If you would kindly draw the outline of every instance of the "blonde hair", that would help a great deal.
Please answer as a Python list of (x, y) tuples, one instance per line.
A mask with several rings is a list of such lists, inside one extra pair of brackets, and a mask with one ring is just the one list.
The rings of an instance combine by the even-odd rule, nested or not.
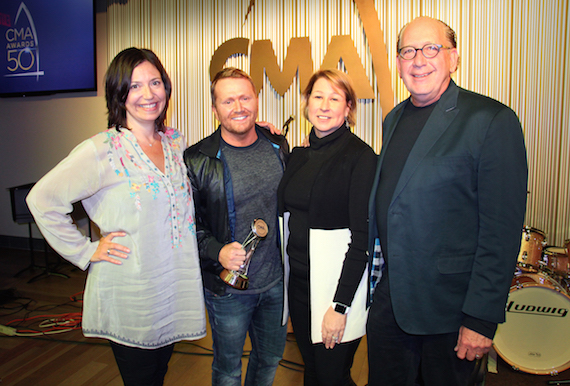
[(323, 70), (319, 70), (312, 75), (306, 87), (302, 93), (301, 109), (305, 118), (308, 120), (308, 100), (311, 94), (316, 81), (322, 78), (326, 79), (334, 86), (344, 92), (345, 97), (347, 104), (349, 107), (349, 112), (346, 118), (349, 126), (354, 126), (356, 122), (357, 98), (352, 82), (349, 76), (343, 72), (335, 69), (327, 69)]
[(211, 93), (212, 105), (215, 105), (215, 88), (217, 84), (220, 80), (229, 78), (240, 79), (246, 79), (251, 83), (253, 91), (257, 95), (255, 86), (252, 79), (248, 74), (241, 70), (233, 67), (228, 67), (221, 70), (216, 74), (212, 80), (211, 85)]

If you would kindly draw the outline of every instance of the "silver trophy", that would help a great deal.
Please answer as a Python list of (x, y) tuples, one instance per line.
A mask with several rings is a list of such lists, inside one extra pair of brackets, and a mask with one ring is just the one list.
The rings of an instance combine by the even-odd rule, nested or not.
[(220, 274), (221, 279), (227, 284), (236, 289), (244, 290), (248, 288), (248, 283), (249, 279), (247, 275), (252, 256), (256, 249), (256, 248), (260, 241), (266, 237), (268, 232), (268, 227), (264, 220), (260, 219), (254, 219), (251, 225), (251, 231), (242, 244), (242, 249), (246, 250), (246, 257), (243, 265), (237, 271), (224, 269)]

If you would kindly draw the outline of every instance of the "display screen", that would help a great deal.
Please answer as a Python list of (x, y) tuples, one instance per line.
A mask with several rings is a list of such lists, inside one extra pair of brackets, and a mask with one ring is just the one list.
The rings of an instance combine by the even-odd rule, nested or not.
[(43, 95), (61, 92), (84, 91), (96, 90), (95, 30), (94, 25), (94, 0), (0, 0), (0, 97)]

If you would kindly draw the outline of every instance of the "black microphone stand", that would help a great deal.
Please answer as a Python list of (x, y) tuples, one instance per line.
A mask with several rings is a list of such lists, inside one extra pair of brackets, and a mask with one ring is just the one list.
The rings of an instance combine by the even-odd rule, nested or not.
[(289, 128), (290, 123), (295, 119), (295, 116), (293, 115), (289, 115), (291, 116), (287, 119), (282, 128), (282, 135), (285, 136), (287, 135)]

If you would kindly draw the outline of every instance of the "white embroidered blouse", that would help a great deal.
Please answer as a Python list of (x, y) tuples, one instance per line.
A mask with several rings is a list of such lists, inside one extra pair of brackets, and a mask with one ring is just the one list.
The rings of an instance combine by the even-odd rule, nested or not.
[[(176, 130), (169, 128), (160, 136), (165, 159), (165, 173), (161, 172), (143, 152), (134, 135), (127, 129), (117, 130), (113, 128), (98, 134), (80, 144), (63, 160), (34, 186), (27, 198), (28, 205), (41, 232), (52, 247), (63, 257), (82, 269), (89, 269), (84, 295), (83, 330), (85, 336), (109, 339), (123, 345), (142, 348), (158, 348), (185, 339), (198, 339), (206, 335), (204, 304), (196, 238), (193, 201), (182, 155), (185, 144), (183, 136)], [(94, 263), (89, 262), (98, 244), (82, 234), (71, 221), (72, 203), (81, 202), (91, 220), (99, 227), (103, 235), (113, 231), (125, 231), (126, 237), (115, 237), (112, 241), (126, 246), (132, 250), (127, 259), (121, 259), (122, 266), (103, 261)]]

